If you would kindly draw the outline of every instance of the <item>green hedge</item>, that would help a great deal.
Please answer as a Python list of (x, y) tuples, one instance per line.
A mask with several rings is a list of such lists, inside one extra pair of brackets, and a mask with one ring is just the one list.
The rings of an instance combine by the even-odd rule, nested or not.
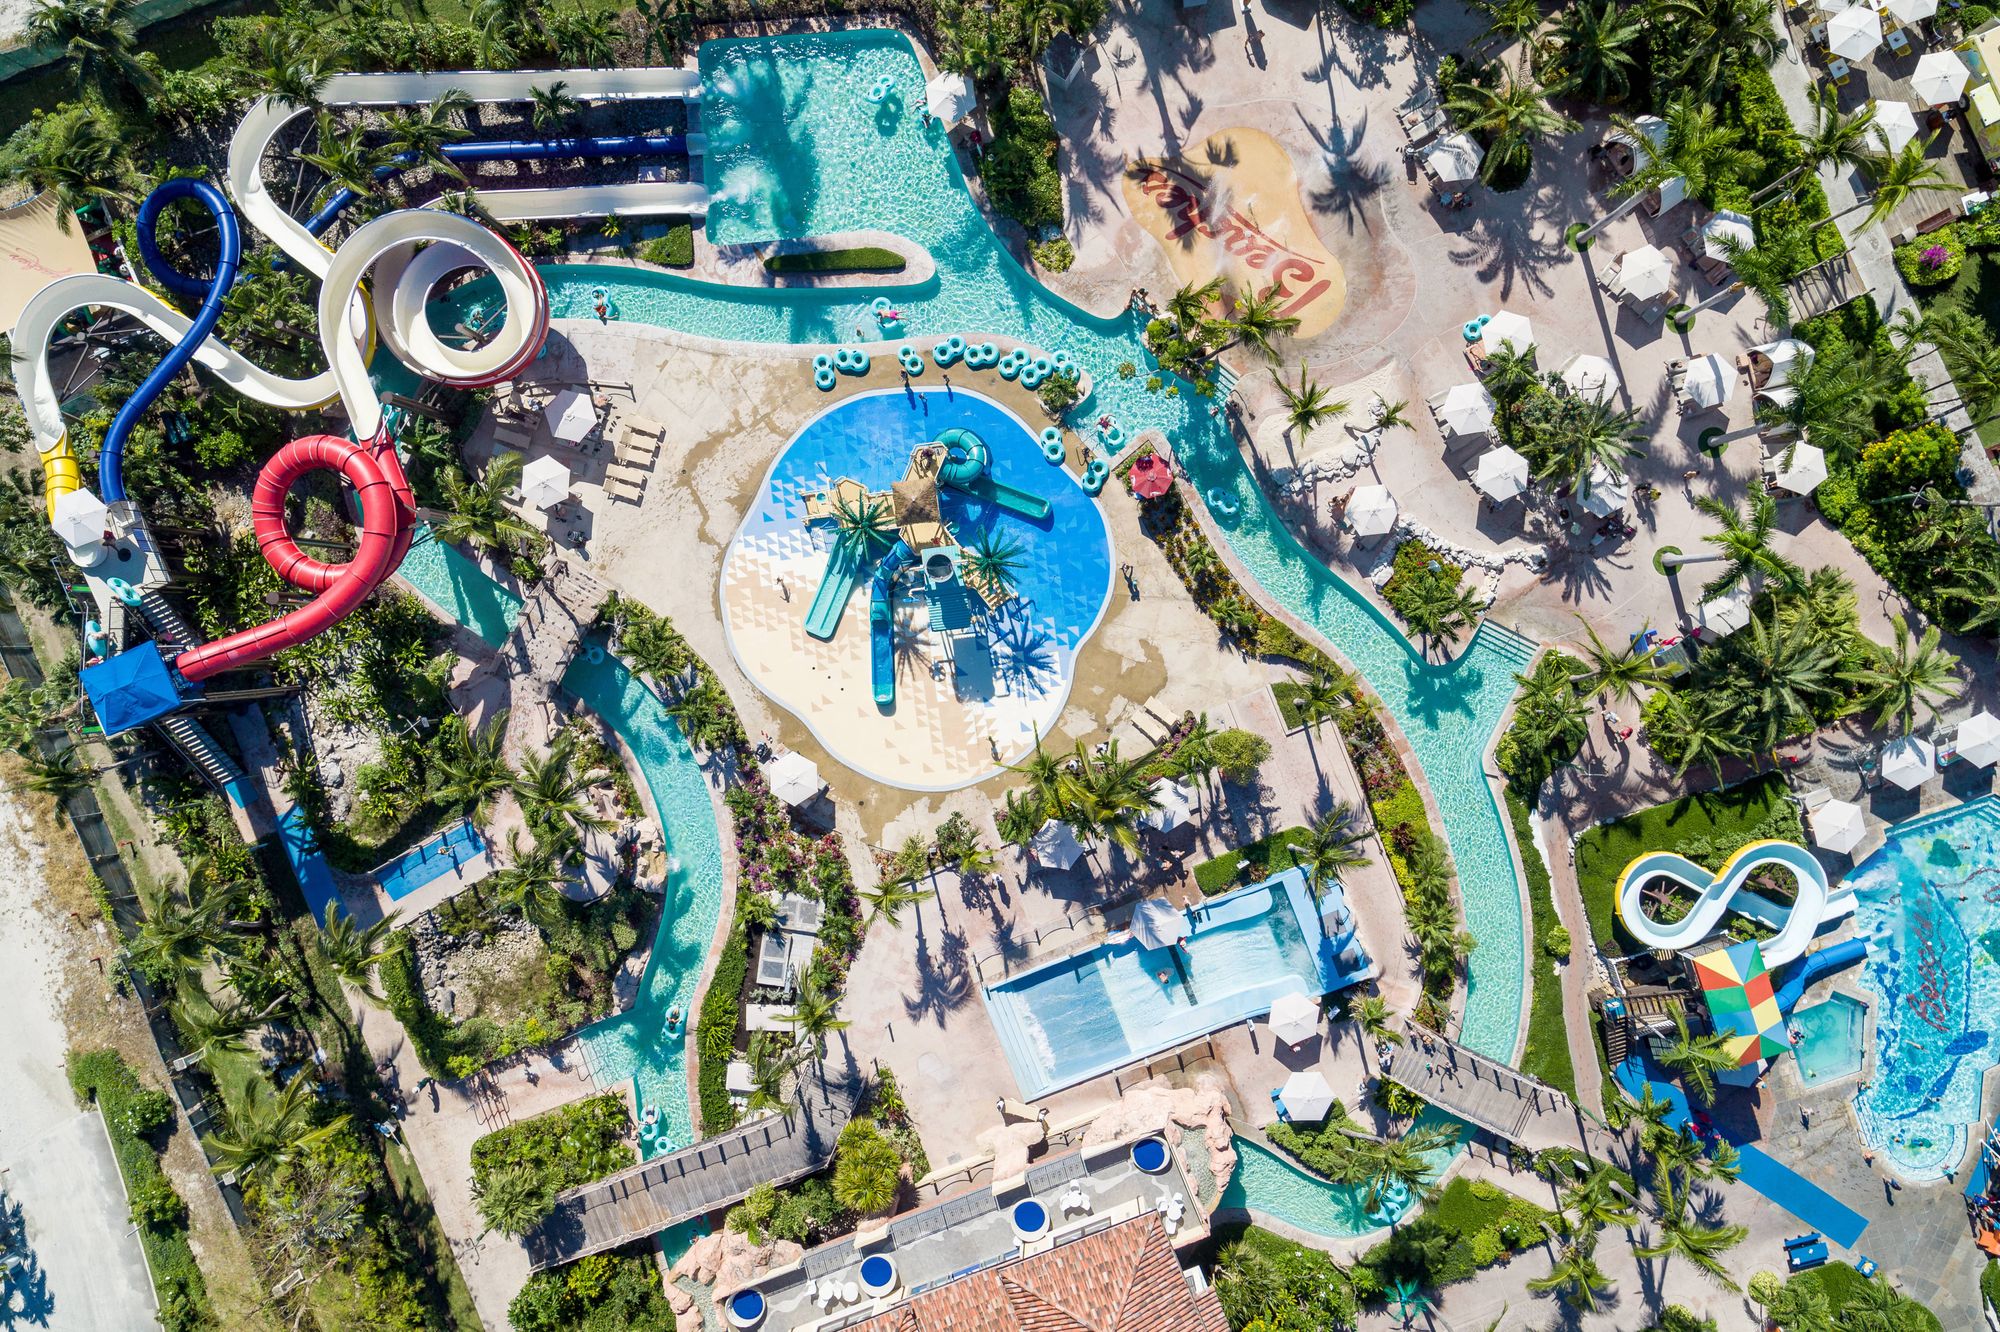
[[(185, 1210), (160, 1164), (157, 1150), (138, 1129), (154, 1134), (164, 1131), (158, 1099), (165, 1094), (146, 1087), (116, 1051), (73, 1052), (67, 1062), (68, 1079), (80, 1099), (98, 1104), (129, 1196), (145, 1220), (136, 1226), (156, 1290), (160, 1322), (167, 1332), (183, 1332), (214, 1326), (204, 1279), (190, 1247)], [(171, 1124), (172, 1108), (169, 1102), (166, 1123)]]
[(1555, 1215), (1486, 1181), (1471, 1181), (1461, 1176), (1452, 1180), (1416, 1218), (1403, 1224), (1391, 1237), (1362, 1254), (1350, 1274), (1368, 1294), (1379, 1294), (1397, 1280), (1413, 1280), (1420, 1288), (1431, 1289), (1467, 1279), (1513, 1253), (1541, 1244), (1544, 1238), (1539, 1223), (1556, 1220)]
[(733, 1126), (735, 1111), (726, 1084), (727, 1066), (734, 1053), (742, 991), (749, 972), (750, 958), (747, 930), (740, 920), (733, 927), (718, 959), (703, 1001), (696, 1028), (698, 1059), (698, 1093), (700, 1121), (704, 1134), (713, 1135)]
[(1030, 82), (1013, 86), (1004, 99), (998, 99), (991, 108), (992, 140), (979, 161), (979, 172), (995, 209), (1030, 228), (1061, 225), (1064, 215), (1062, 182), (1056, 168), (1058, 134), (1037, 90)]
[(1990, 1260), (1981, 1271), (1980, 1282), (1980, 1289), (1983, 1300), (1989, 1309), (2000, 1310), (2000, 1263)]
[(879, 247), (865, 246), (803, 253), (774, 255), (764, 259), (764, 266), (768, 272), (783, 274), (833, 274), (859, 272), (902, 272), (906, 266), (905, 258), (891, 250)]
[[(1289, 853), (1289, 848), (1307, 838), (1309, 831), (1302, 827), (1293, 827), (1271, 834), (1198, 865), (1194, 872), (1195, 881), (1205, 896), (1217, 895), (1248, 882), (1260, 882), (1295, 866), (1296, 862)], [(1241, 873), (1241, 867), (1247, 863), (1253, 868), (1247, 880)]]
[[(1861, 1308), (1862, 1292), (1872, 1283), (1848, 1263), (1833, 1263), (1792, 1276), (1786, 1284), (1791, 1287), (1816, 1286), (1825, 1297), (1836, 1328), (1860, 1326), (1859, 1320), (1849, 1313), (1850, 1307)], [(1942, 1326), (1935, 1314), (1915, 1300), (1897, 1293), (1886, 1321), (1867, 1324), (1891, 1332), (1942, 1332)], [(1878, 1275), (1875, 1281), (1887, 1281)]]
[(631, 1124), (626, 1105), (619, 1093), (602, 1093), (538, 1116), (509, 1125), (477, 1140), (472, 1147), (471, 1162), (475, 1189), (494, 1171), (514, 1166), (530, 1166), (543, 1174), (550, 1194), (600, 1179), (636, 1162), (637, 1154), (629, 1139)]
[(1576, 1095), (1575, 1072), (1568, 1042), (1561, 980), (1551, 965), (1550, 940), (1566, 937), (1553, 898), (1549, 872), (1533, 840), (1529, 809), (1510, 785), (1502, 790), (1525, 875), (1533, 935), (1529, 942), (1531, 993), (1526, 1044), (1520, 1065), (1521, 1071), (1563, 1091), (1574, 1100)]
[(672, 224), (665, 235), (646, 242), (641, 251), (641, 256), (645, 261), (663, 266), (683, 268), (690, 267), (694, 261), (693, 227), (690, 221), (683, 219)]

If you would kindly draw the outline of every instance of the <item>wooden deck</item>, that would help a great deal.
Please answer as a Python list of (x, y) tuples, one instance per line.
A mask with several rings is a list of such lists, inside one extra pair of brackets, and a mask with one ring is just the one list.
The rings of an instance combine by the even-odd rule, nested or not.
[(1397, 1047), (1387, 1076), (1447, 1112), (1506, 1141), (1536, 1151), (1562, 1146), (1601, 1156), (1609, 1151), (1615, 1139), (1604, 1127), (1584, 1114), (1566, 1095), (1532, 1077), (1469, 1050), (1424, 1029), (1405, 1024), (1403, 1043)]
[(771, 1116), (560, 1195), (551, 1215), (522, 1239), (534, 1271), (618, 1247), (737, 1202), (763, 1182), (782, 1185), (824, 1168), (860, 1096), (857, 1084), (822, 1083), (809, 1073), (801, 1078), (800, 1102), (789, 1117)]

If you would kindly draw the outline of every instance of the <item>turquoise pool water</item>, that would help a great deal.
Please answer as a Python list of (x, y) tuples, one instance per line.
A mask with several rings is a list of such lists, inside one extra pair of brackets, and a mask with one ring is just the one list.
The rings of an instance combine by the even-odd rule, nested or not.
[(1870, 945), (1859, 979), (1874, 1000), (1876, 1064), (1871, 1078), (1852, 1100), (1865, 1138), (1905, 1178), (1934, 1180), (1957, 1168), (1980, 1114), (1983, 1076), (2000, 1058), (1993, 1037), (2000, 1024), (2000, 836), (2000, 797), (1989, 796), (1899, 825), (1848, 880), (1856, 892), (1856, 930)]
[[(1298, 1228), (1325, 1236), (1348, 1237), (1369, 1234), (1414, 1211), (1418, 1201), (1413, 1197), (1372, 1216), (1365, 1207), (1366, 1190), (1360, 1186), (1336, 1185), (1309, 1173), (1250, 1137), (1239, 1135), (1234, 1140), (1239, 1163), (1221, 1197), (1219, 1207), (1252, 1210)], [(1415, 1125), (1452, 1124), (1466, 1136), (1472, 1131), (1460, 1122), (1434, 1110), (1426, 1110)], [(1445, 1150), (1429, 1157), (1437, 1171), (1442, 1171), (1453, 1153)]]
[(464, 861), (484, 853), (486, 846), (478, 831), (469, 820), (463, 820), (376, 870), (376, 880), (392, 900), (399, 900), (435, 880)]
[(1802, 1078), (1811, 1085), (1857, 1073), (1864, 1063), (1866, 1006), (1849, 996), (1836, 994), (1827, 1001), (1793, 1013), (1791, 1023), (1800, 1032), (1793, 1048)]

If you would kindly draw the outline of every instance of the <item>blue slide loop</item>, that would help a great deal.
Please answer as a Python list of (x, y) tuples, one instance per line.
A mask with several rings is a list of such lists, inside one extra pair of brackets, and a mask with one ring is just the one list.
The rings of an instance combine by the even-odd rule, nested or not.
[[(105, 435), (99, 455), (100, 498), (111, 504), (126, 499), (122, 478), (122, 460), (125, 444), (137, 422), (212, 333), (223, 310), (224, 299), (235, 279), (241, 259), (241, 234), (235, 211), (221, 190), (204, 180), (185, 177), (169, 180), (150, 193), (138, 210), (136, 231), (141, 260), (160, 283), (179, 296), (200, 298), (202, 302), (187, 331), (124, 403)], [(206, 208), (216, 220), (220, 245), (216, 275), (212, 281), (191, 278), (174, 269), (160, 252), (155, 234), (163, 210), (168, 204), (191, 198)]]

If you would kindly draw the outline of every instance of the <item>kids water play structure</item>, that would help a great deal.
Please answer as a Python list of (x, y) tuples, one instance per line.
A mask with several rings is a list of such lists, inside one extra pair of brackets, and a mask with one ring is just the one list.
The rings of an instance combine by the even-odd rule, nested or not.
[[(1655, 852), (1636, 857), (1623, 871), (1616, 894), (1617, 911), (1626, 929), (1648, 949), (1683, 950), (1699, 945), (1711, 935), (1726, 914), (1733, 910), (1778, 930), (1777, 936), (1763, 943), (1764, 960), (1775, 967), (1802, 957), (1821, 926), (1854, 911), (1853, 893), (1845, 884), (1831, 888), (1819, 861), (1806, 848), (1786, 841), (1762, 840), (1743, 846), (1714, 874), (1674, 852)], [(1648, 914), (1644, 898), (1654, 880), (1666, 880), (1694, 894), (1695, 902), (1681, 919), (1667, 924)], [(1752, 875), (1769, 864), (1789, 870), (1796, 884), (1794, 902), (1787, 908), (1747, 888)]]

